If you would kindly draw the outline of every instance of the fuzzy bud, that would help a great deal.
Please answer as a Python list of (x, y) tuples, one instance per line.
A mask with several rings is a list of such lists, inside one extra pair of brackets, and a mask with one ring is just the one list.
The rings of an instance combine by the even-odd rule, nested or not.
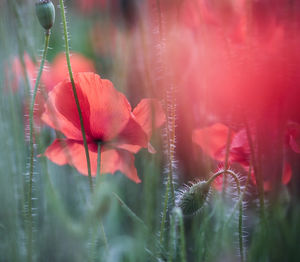
[(36, 3), (36, 14), (40, 23), (45, 30), (49, 30), (53, 26), (55, 19), (55, 9), (53, 3), (49, 0), (41, 0)]
[(186, 188), (180, 192), (179, 196), (177, 200), (177, 206), (179, 206), (182, 210), (183, 215), (188, 216), (193, 215), (199, 211), (204, 205), (208, 197), (210, 189), (210, 184), (205, 181), (200, 181), (200, 182), (186, 186)]

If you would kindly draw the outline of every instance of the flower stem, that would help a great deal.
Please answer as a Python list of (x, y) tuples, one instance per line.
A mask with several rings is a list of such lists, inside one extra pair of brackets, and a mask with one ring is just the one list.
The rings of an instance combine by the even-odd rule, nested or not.
[[(170, 190), (171, 192), (171, 201), (173, 208), (175, 205), (175, 194), (173, 178), (174, 173), (174, 169), (173, 165), (175, 156), (174, 155), (175, 142), (176, 138), (175, 139), (176, 131), (175, 133), (176, 111), (175, 98), (173, 86), (169, 89), (165, 90), (166, 114), (167, 114), (166, 121), (167, 148), (168, 174), (168, 178), (166, 190), (162, 217), (160, 231), (160, 244), (163, 245), (165, 226), (167, 217), (167, 213), (169, 198)], [(164, 43), (163, 42), (163, 35), (162, 12), (161, 7), (160, 0), (156, 0), (156, 4), (158, 16), (158, 27), (160, 44)]]
[(241, 262), (244, 262), (244, 250), (243, 245), (242, 226), (242, 211), (243, 213), (242, 206), (242, 201), (240, 201), (241, 198), (241, 194), (240, 183), (238, 177), (233, 171), (229, 170), (221, 170), (217, 172), (207, 181), (207, 184), (211, 184), (217, 177), (224, 174), (229, 175), (233, 178), (236, 184), (238, 193), (238, 197), (240, 202), (239, 205), (239, 221), (238, 225), (239, 239), (239, 247)]
[(166, 190), (164, 202), (164, 207), (162, 217), (160, 231), (160, 245), (163, 246), (164, 235), (165, 231), (165, 225), (167, 212), (168, 202), (168, 197), (170, 189), (170, 181), (169, 179), (167, 185)]
[[(228, 134), (227, 135), (227, 139), (225, 153), (225, 161), (224, 166), (225, 170), (228, 170), (229, 166), (229, 160), (230, 150), (231, 140), (232, 130), (229, 126)], [(227, 176), (223, 176), (223, 184), (222, 193), (223, 197), (225, 197), (227, 182)]]
[(97, 170), (96, 179), (98, 180), (100, 179), (101, 167), (101, 142), (98, 142), (97, 149)]
[[(171, 219), (170, 238), (170, 242), (172, 245), (172, 242), (177, 241), (176, 234), (176, 226), (177, 228), (176, 217), (177, 217), (179, 221), (180, 239), (180, 261), (182, 262), (186, 262), (186, 253), (185, 246), (186, 246), (184, 230), (183, 216), (181, 208), (177, 207), (176, 206), (173, 210)], [(168, 262), (172, 262), (172, 258), (175, 256), (176, 252), (176, 250), (170, 250), (169, 252), (170, 254), (169, 255)]]
[[(101, 142), (98, 142), (97, 151), (97, 177), (96, 175), (97, 183), (97, 189), (98, 187), (100, 182), (101, 168)], [(101, 230), (102, 236), (106, 249), (107, 252), (109, 249), (108, 243), (104, 227), (101, 217), (99, 220), (100, 224), (100, 228)]]
[(257, 182), (257, 187), (259, 198), (260, 208), (260, 212), (261, 222), (265, 223), (265, 214), (264, 199), (264, 195), (263, 180), (261, 174), (261, 169), (260, 171), (258, 160), (255, 155), (255, 152), (253, 140), (252, 138), (250, 129), (247, 121), (245, 121), (245, 125), (249, 144), (251, 153), (251, 161), (253, 164), (255, 177)]
[(45, 41), (42, 59), (41, 62), (37, 78), (35, 84), (31, 101), (29, 116), (30, 128), (30, 152), (29, 175), (29, 181), (28, 204), (28, 231), (27, 254), (27, 261), (32, 261), (32, 189), (33, 185), (34, 153), (34, 144), (33, 140), (34, 132), (34, 117), (33, 119), (35, 100), (43, 70), (48, 48), (50, 36), (50, 30), (45, 31)]
[(66, 57), (69, 74), (75, 101), (79, 116), (84, 146), (87, 164), (88, 173), (90, 188), (91, 192), (93, 192), (93, 183), (91, 173), (90, 159), (89, 154), (86, 136), (83, 119), (81, 110), (78, 97), (74, 80), (70, 61), (70, 55), (68, 39), (67, 26), (65, 12), (64, 2), (65, 1), (61, 0), (58, 2), (60, 3), (61, 15), (62, 19), (64, 36)]

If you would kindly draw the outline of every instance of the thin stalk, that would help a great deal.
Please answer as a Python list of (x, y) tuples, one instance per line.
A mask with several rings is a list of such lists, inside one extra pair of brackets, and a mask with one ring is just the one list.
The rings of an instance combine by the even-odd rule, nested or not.
[(34, 132), (34, 123), (33, 117), (35, 101), (39, 85), (43, 70), (48, 48), (50, 36), (50, 30), (45, 31), (45, 41), (42, 59), (37, 77), (34, 88), (31, 102), (29, 115), (30, 129), (30, 154), (29, 181), (28, 204), (28, 231), (27, 254), (27, 261), (32, 261), (32, 191), (33, 183), (34, 149), (34, 144), (33, 140)]
[[(180, 233), (179, 231), (180, 237), (180, 260), (181, 262), (185, 262), (187, 261), (186, 256), (186, 252), (185, 248), (186, 244), (185, 240), (184, 227), (182, 210), (178, 207), (175, 207), (173, 210), (171, 220), (170, 240), (170, 242), (175, 241), (176, 241), (176, 228), (177, 224), (176, 221), (176, 217), (178, 218), (179, 222), (179, 227)], [(168, 257), (168, 262), (172, 262), (172, 255), (176, 255), (175, 254), (171, 252), (169, 258)]]
[[(233, 178), (235, 182), (237, 187), (238, 194), (239, 200), (241, 197), (241, 193), (240, 184), (239, 180), (237, 176), (233, 171), (229, 170), (221, 170), (217, 172), (207, 181), (207, 184), (211, 184), (217, 177), (224, 174), (229, 175)], [(244, 262), (244, 249), (243, 245), (242, 228), (242, 200), (239, 204), (239, 221), (238, 225), (239, 239), (239, 248), (241, 260), (241, 262)]]
[(84, 145), (87, 164), (89, 181), (90, 189), (92, 193), (93, 191), (93, 182), (91, 172), (90, 159), (87, 142), (86, 136), (83, 119), (81, 110), (77, 93), (72, 70), (70, 60), (70, 55), (68, 39), (67, 27), (65, 11), (64, 2), (65, 1), (61, 0), (59, 1), (60, 5), (61, 15), (63, 24), (63, 28), (65, 44), (65, 48), (67, 64), (71, 83), (72, 85), (72, 90), (74, 95), (75, 101), (79, 116)]
[[(167, 215), (167, 211), (169, 198), (169, 191), (171, 191), (171, 197), (172, 205), (175, 206), (175, 193), (173, 181), (173, 168), (174, 156), (173, 147), (172, 147), (175, 143), (175, 119), (176, 115), (175, 100), (173, 92), (169, 94), (167, 89), (166, 91), (166, 111), (167, 115), (166, 120), (167, 146), (168, 160), (168, 178), (166, 190), (162, 217), (160, 231), (160, 244), (163, 245), (165, 227)], [(159, 39), (162, 44), (163, 38), (162, 14), (161, 9), (160, 0), (156, 0), (157, 11), (158, 15), (158, 21)], [(171, 101), (167, 98), (171, 95)]]
[(257, 183), (257, 188), (259, 197), (260, 209), (260, 213), (261, 221), (264, 222), (265, 220), (265, 214), (264, 197), (264, 193), (263, 182), (261, 174), (261, 171), (258, 164), (258, 160), (256, 159), (254, 145), (250, 130), (249, 126), (247, 121), (245, 121), (245, 124), (247, 136), (250, 148), (252, 161), (254, 169), (254, 172)]
[[(174, 153), (172, 148), (171, 148), (175, 143), (175, 118), (176, 112), (175, 106), (174, 95), (175, 94), (171, 93), (171, 105), (167, 105), (167, 125), (168, 152), (168, 162), (169, 160), (168, 167), (169, 171), (168, 172), (168, 182), (170, 186), (171, 193), (173, 206), (175, 206), (175, 193), (173, 181), (173, 166), (172, 164), (174, 160)], [(160, 0), (156, 0), (157, 9), (158, 17), (158, 21), (159, 39), (162, 44), (163, 38), (163, 32), (162, 17), (162, 13), (161, 9)], [(171, 113), (170, 111), (171, 124), (169, 121), (169, 106)], [(166, 99), (166, 103), (168, 104), (168, 99)], [(168, 97), (168, 94), (166, 94), (166, 97)]]
[(228, 224), (235, 212), (237, 208), (243, 200), (247, 190), (250, 179), (251, 177), (252, 167), (251, 164), (248, 172), (248, 173), (246, 182), (245, 187), (243, 191), (242, 193), (241, 191), (241, 195), (238, 201), (232, 211), (231, 215), (229, 216), (224, 224), (224, 227)]
[[(227, 135), (227, 139), (225, 152), (225, 156), (224, 169), (227, 170), (228, 170), (229, 166), (229, 158), (230, 152), (231, 140), (232, 130), (229, 126), (228, 134)], [(223, 183), (222, 194), (224, 198), (225, 196), (225, 192), (227, 184), (227, 177), (225, 176), (223, 176)]]
[[(97, 181), (98, 179), (97, 187), (98, 188), (100, 182), (99, 183), (98, 181), (100, 181), (101, 170), (101, 142), (98, 142), (97, 151), (97, 177), (96, 175)], [(102, 235), (103, 240), (105, 244), (106, 249), (108, 252), (109, 248), (108, 243), (106, 235), (104, 228), (104, 227), (101, 217), (100, 220), (100, 227)]]
[(165, 227), (167, 211), (168, 203), (168, 197), (170, 189), (170, 185), (169, 180), (167, 184), (166, 190), (164, 203), (164, 207), (162, 217), (160, 231), (160, 245), (163, 246), (164, 235), (165, 231)]
[(96, 178), (99, 179), (100, 179), (101, 167), (101, 142), (98, 142), (97, 149), (97, 169)]

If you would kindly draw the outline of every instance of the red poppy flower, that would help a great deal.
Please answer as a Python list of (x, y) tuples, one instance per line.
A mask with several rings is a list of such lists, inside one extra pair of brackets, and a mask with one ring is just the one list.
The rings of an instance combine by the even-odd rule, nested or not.
[[(199, 146), (200, 146), (204, 153), (208, 155), (212, 158), (220, 162), (225, 162), (225, 153), (228, 133), (229, 131), (228, 127), (222, 124), (218, 123), (211, 126), (200, 129), (195, 129), (193, 133), (193, 142)], [(236, 132), (232, 132), (230, 149), (229, 152), (229, 163), (238, 163), (247, 171), (249, 170), (250, 150), (245, 129), (241, 129), (240, 131)], [(283, 170), (281, 182), (285, 185), (289, 183), (292, 175), (292, 171), (290, 166), (286, 161)], [(222, 190), (222, 177), (219, 178), (217, 178), (214, 185), (217, 190)], [(271, 189), (270, 181), (264, 180), (264, 189), (267, 191)], [(256, 184), (254, 173), (253, 172), (251, 176), (254, 184)]]
[[(79, 73), (74, 75), (74, 79), (78, 95), (79, 103), (82, 111), (91, 162), (91, 167), (92, 175), (95, 176), (97, 169), (97, 143), (102, 141), (101, 156), (101, 173), (113, 173), (120, 171), (136, 183), (140, 183), (134, 163), (134, 158), (133, 154), (137, 153), (140, 149), (149, 147), (149, 152), (153, 148), (148, 144), (152, 133), (152, 111), (155, 118), (154, 126), (159, 127), (164, 123), (165, 117), (161, 106), (157, 101), (150, 99), (144, 99), (135, 107), (133, 111), (126, 97), (115, 89), (110, 81), (105, 79), (101, 79), (98, 74), (90, 73)], [(49, 126), (63, 133), (66, 138), (61, 141), (57, 139), (46, 150), (45, 155), (52, 161), (60, 165), (68, 164), (72, 165), (82, 174), (87, 175), (87, 166), (79, 119), (70, 81), (67, 79), (54, 87), (49, 96), (42, 119)]]
[[(208, 155), (212, 158), (220, 162), (225, 162), (225, 153), (227, 140), (229, 131), (228, 127), (222, 124), (218, 123), (211, 126), (203, 128), (195, 129), (193, 132), (193, 142), (201, 147), (204, 153)], [(248, 166), (249, 164), (250, 149), (248, 144), (245, 130), (242, 130), (236, 133), (232, 132), (231, 139), (230, 137), (231, 142), (229, 158), (229, 162), (234, 162), (242, 164), (244, 166)]]

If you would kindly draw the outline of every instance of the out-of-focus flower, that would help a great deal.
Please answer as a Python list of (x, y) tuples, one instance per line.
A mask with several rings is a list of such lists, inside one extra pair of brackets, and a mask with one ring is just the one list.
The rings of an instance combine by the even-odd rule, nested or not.
[[(229, 128), (227, 126), (220, 123), (218, 123), (211, 126), (203, 128), (195, 129), (193, 133), (193, 142), (199, 146), (200, 146), (204, 153), (208, 155), (212, 158), (220, 162), (225, 162), (226, 145), (228, 137)], [(230, 139), (231, 146), (230, 147), (229, 162), (233, 163), (235, 162), (241, 164), (245, 166), (249, 166), (250, 149), (247, 140), (246, 133), (244, 129), (243, 129), (238, 132), (232, 132)]]
[[(99, 21), (101, 22), (96, 22), (91, 29), (90, 33), (89, 34), (91, 42), (94, 52), (98, 55), (106, 56), (115, 54), (116, 50), (117, 41), (118, 31), (115, 25), (114, 24), (107, 21)], [(119, 42), (121, 40), (119, 39), (118, 39)]]
[[(66, 57), (65, 53), (62, 52), (57, 55), (54, 59), (47, 73), (46, 73), (44, 81), (47, 89), (47, 91), (49, 91), (58, 83), (64, 80), (69, 74), (67, 66)], [(79, 53), (72, 52), (70, 58), (70, 60), (72, 68), (72, 71), (75, 75), (75, 73), (84, 72), (96, 72), (96, 70), (93, 61), (87, 58), (81, 54)]]
[[(74, 75), (74, 79), (78, 95), (79, 103), (81, 108), (87, 139), (91, 163), (91, 169), (93, 177), (96, 173), (97, 169), (97, 144), (101, 141), (101, 173), (113, 173), (120, 171), (136, 183), (140, 183), (134, 163), (134, 158), (133, 154), (137, 153), (141, 148), (149, 148), (149, 152), (153, 150), (149, 142), (152, 132), (152, 122), (156, 128), (164, 124), (165, 118), (161, 105), (157, 101), (150, 99), (144, 99), (135, 107), (133, 111), (126, 97), (115, 89), (110, 81), (105, 79), (101, 79), (99, 75), (92, 73), (79, 73)], [(87, 175), (87, 166), (79, 119), (70, 81), (67, 79), (55, 86), (49, 94), (49, 98), (42, 119), (49, 126), (61, 132), (65, 135), (66, 139), (61, 140), (57, 139), (47, 148), (45, 155), (52, 161), (60, 165), (68, 164), (72, 165), (82, 174)]]
[[(15, 94), (19, 89), (21, 81), (25, 81), (25, 73), (22, 68), (21, 61), (17, 57), (13, 60), (12, 69), (12, 79), (10, 83), (10, 88)], [(36, 97), (36, 101), (34, 113), (34, 121), (37, 132), (41, 124), (41, 116), (44, 111), (44, 104), (45, 100), (42, 92), (37, 92)], [(37, 67), (32, 60), (26, 52), (24, 55), (24, 60), (26, 71), (32, 89), (32, 91), (34, 87), (37, 74)], [(30, 101), (25, 98), (23, 107), (24, 119), (24, 125), (29, 127), (29, 109)], [(41, 80), (42, 87), (46, 82), (49, 76), (46, 74), (50, 73), (45, 70), (42, 75)], [(49, 63), (45, 62), (45, 67), (49, 67)]]
[(103, 9), (107, 7), (107, 4), (109, 0), (78, 0), (77, 3), (80, 9), (84, 12), (90, 12), (99, 9)]
[[(224, 162), (225, 160), (226, 146), (229, 128), (222, 124), (218, 123), (211, 126), (203, 128), (195, 129), (193, 133), (193, 142), (199, 146), (200, 146), (204, 153), (208, 155), (213, 159), (219, 162)], [(229, 164), (238, 163), (248, 172), (250, 163), (250, 157), (251, 153), (247, 138), (246, 131), (245, 129), (242, 129), (237, 132), (232, 131), (232, 134), (230, 138), (231, 143), (229, 151), (229, 156), (228, 158)], [(292, 176), (292, 171), (289, 163), (285, 162), (281, 179), (282, 184), (288, 184)], [(222, 180), (220, 176), (214, 183), (215, 186), (219, 191), (222, 187)], [(267, 191), (271, 189), (270, 183), (266, 178), (264, 184), (264, 189)], [(253, 171), (251, 177), (254, 184), (256, 184), (256, 182)]]
[[(19, 58), (15, 57), (12, 62), (12, 80), (10, 89), (14, 92), (17, 92), (19, 89), (19, 85), (21, 80), (25, 77), (21, 62)], [(37, 74), (36, 66), (30, 57), (27, 53), (24, 53), (24, 62), (28, 76), (28, 78), (32, 86), (34, 85), (34, 79), (36, 78)], [(7, 73), (7, 77), (10, 77)], [(42, 80), (43, 82), (43, 77)]]
[(300, 124), (295, 122), (290, 122), (287, 124), (286, 139), (286, 140), (288, 144), (294, 152), (299, 153), (300, 153)]

